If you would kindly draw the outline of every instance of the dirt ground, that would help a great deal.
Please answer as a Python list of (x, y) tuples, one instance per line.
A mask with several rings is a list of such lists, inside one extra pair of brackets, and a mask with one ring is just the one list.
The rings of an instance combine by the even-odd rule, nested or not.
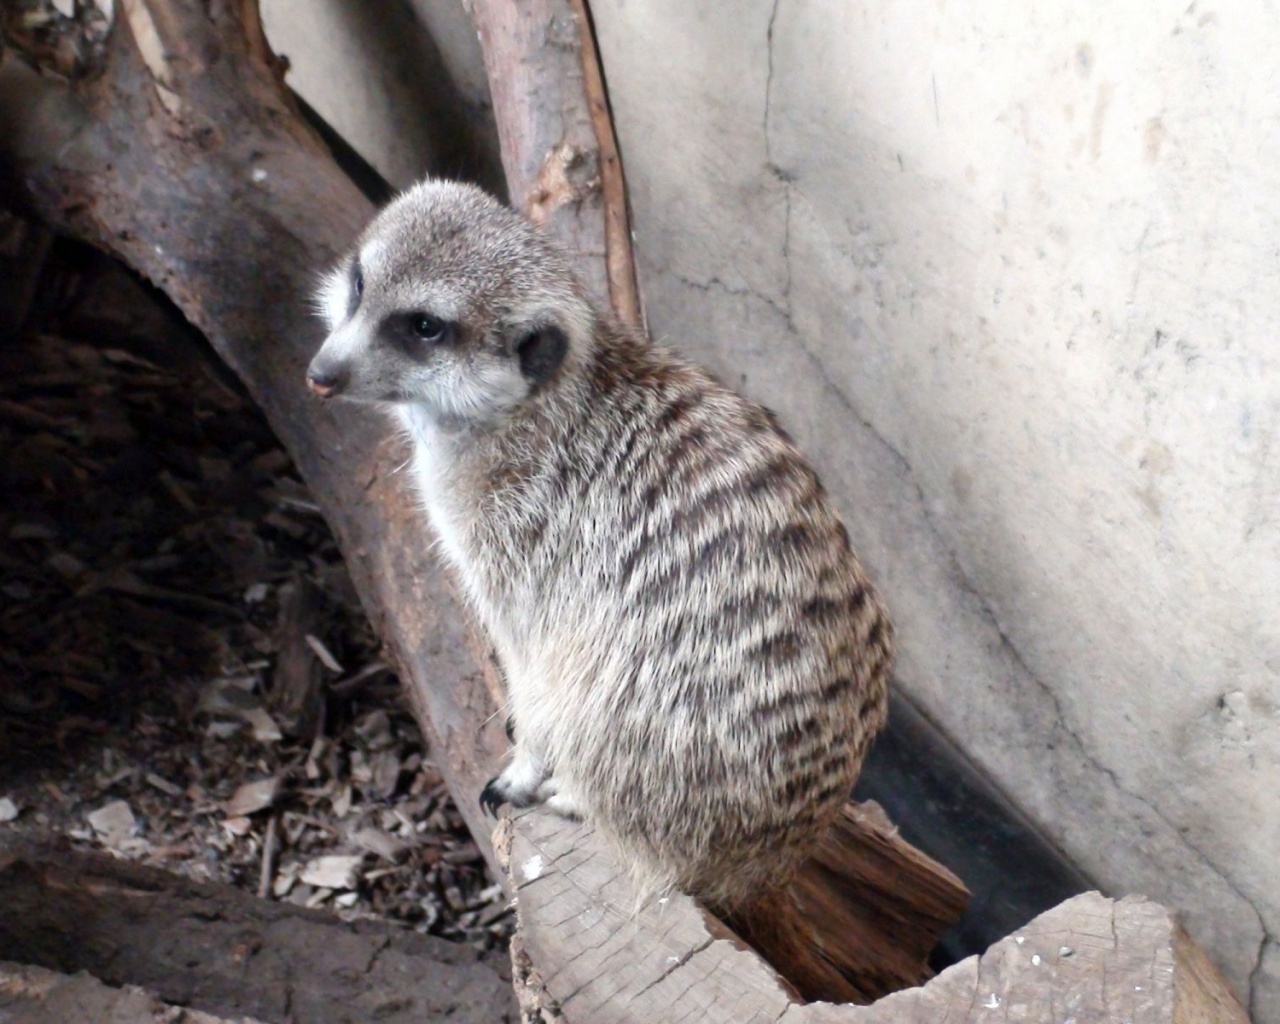
[(86, 248), (58, 241), (38, 273), (35, 302), (21, 332), (10, 329), (0, 345), (0, 755), (0, 837), (64, 835), (73, 843), (201, 880), (228, 882), (269, 899), (334, 910), (348, 919), (373, 917), (491, 952), (505, 948), (511, 911), (462, 824), (365, 620), (328, 528), (263, 419), (204, 343), (159, 297), (110, 260)]

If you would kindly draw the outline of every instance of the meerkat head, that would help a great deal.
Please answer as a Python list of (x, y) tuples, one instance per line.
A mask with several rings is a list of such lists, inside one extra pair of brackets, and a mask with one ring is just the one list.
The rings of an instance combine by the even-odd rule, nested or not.
[(365, 403), (417, 404), (426, 415), (443, 423), (466, 425), (498, 422), (549, 386), (589, 349), (597, 316), (560, 250), (525, 219), (473, 186), (427, 180), (401, 195), (373, 220), (352, 252), (325, 277), (317, 302), (331, 332), (309, 365), (307, 380), (311, 389), (323, 397), (341, 397)]

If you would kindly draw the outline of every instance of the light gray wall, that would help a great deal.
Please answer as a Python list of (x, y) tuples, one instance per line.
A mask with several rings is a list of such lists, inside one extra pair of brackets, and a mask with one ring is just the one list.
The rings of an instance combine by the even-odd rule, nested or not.
[(503, 187), (481, 50), (472, 23), (458, 0), (259, 0), (264, 26), (272, 47), (291, 64), (286, 80), (393, 188), (404, 188), (427, 174), (473, 177), (495, 191)]
[[(1261, 1021), (1280, 1024), (1280, 910), (1280, 88), (1280, 22), (1262, 0), (1217, 7), (1179, 0), (1053, 0), (978, 4), (941, 0), (593, 0), (634, 209), (636, 242), (653, 331), (776, 408), (813, 454), (900, 623), (900, 685), (1109, 893), (1142, 892), (1187, 911), (1187, 921)], [(399, 154), (408, 136), (419, 153), (413, 80), (364, 72), (343, 31), (356, 0), (268, 0), (269, 26), (295, 61), (297, 87), (399, 184), (419, 166)], [(419, 0), (460, 90), (478, 92), (478, 58), (454, 0)], [(327, 6), (337, 20), (326, 45), (297, 26)], [(351, 73), (372, 92), (342, 97)]]

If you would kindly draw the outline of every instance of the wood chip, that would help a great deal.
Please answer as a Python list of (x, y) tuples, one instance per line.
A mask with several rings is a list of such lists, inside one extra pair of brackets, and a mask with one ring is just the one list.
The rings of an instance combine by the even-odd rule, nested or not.
[(183, 792), (182, 788), (154, 773), (148, 772), (145, 776), (145, 780), (148, 784), (172, 797), (178, 797), (182, 796)]
[(266, 898), (271, 890), (271, 883), (278, 844), (278, 816), (272, 816), (269, 820), (262, 847), (262, 858), (260, 866), (258, 893), (259, 898)]
[(112, 847), (120, 847), (127, 840), (132, 837), (136, 828), (136, 820), (128, 803), (122, 800), (115, 800), (86, 815), (88, 822), (105, 845)]
[(380, 798), (387, 799), (393, 795), (397, 788), (401, 769), (401, 761), (394, 751), (384, 750), (374, 756), (371, 763), (373, 789)]
[(340, 890), (354, 889), (358, 883), (360, 867), (363, 861), (363, 855), (326, 855), (314, 859), (308, 863), (301, 873), (301, 881), (321, 889)]
[(351, 841), (357, 846), (386, 860), (396, 863), (402, 861), (408, 852), (409, 846), (402, 840), (379, 829), (365, 828), (352, 833)]
[(55, 540), (59, 534), (53, 529), (43, 524), (30, 522), (16, 523), (10, 530), (8, 535), (10, 540), (19, 541), (37, 540), (50, 541)]
[(325, 667), (336, 674), (344, 671), (342, 666), (319, 638), (309, 633), (304, 636), (305, 641)]
[(250, 814), (271, 806), (279, 793), (280, 781), (278, 776), (242, 784), (233, 795), (224, 805), (224, 810), (229, 817), (236, 817)]
[(272, 717), (266, 710), (260, 707), (252, 707), (239, 711), (240, 716), (250, 725), (253, 736), (257, 741), (267, 743), (279, 742), (283, 738), (281, 730)]
[(68, 580), (76, 579), (85, 573), (88, 568), (84, 562), (67, 552), (55, 552), (46, 559), (46, 564)]
[(271, 894), (278, 899), (286, 897), (297, 881), (302, 868), (299, 863), (291, 863), (283, 868), (276, 876), (271, 885)]
[(167, 471), (162, 471), (157, 475), (160, 481), (178, 504), (187, 512), (194, 512), (198, 510), (198, 506), (188, 493), (186, 487)]

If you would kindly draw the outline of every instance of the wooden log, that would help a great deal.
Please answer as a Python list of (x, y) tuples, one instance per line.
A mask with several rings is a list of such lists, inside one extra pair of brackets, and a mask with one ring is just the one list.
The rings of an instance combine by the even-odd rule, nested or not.
[[(963, 884), (945, 869), (902, 840), (875, 804), (848, 805), (818, 851), (803, 868), (794, 890), (805, 920), (812, 926), (817, 942), (811, 954), (849, 982), (848, 1000), (866, 1004), (895, 991), (920, 984), (932, 976), (926, 961), (941, 932), (958, 920), (968, 896)], [(497, 848), (515, 887), (523, 953), (540, 973), (559, 975), (566, 964), (576, 985), (601, 986), (607, 993), (619, 980), (595, 975), (598, 965), (592, 957), (582, 957), (576, 928), (560, 931), (569, 909), (584, 901), (611, 909), (619, 925), (627, 919), (634, 901), (614, 861), (587, 826), (564, 823), (533, 811), (500, 828)], [(737, 951), (750, 950), (748, 944), (692, 902), (704, 926)], [(523, 884), (554, 872), (564, 878), (527, 892)], [(608, 941), (600, 942), (605, 962), (615, 954)], [(567, 885), (574, 893), (565, 906), (557, 905)]]
[(578, 268), (597, 299), (610, 304), (623, 321), (641, 327), (643, 318), (632, 249), (624, 177), (589, 15), (584, 0), (464, 0), (482, 43), (511, 201), (578, 256)]
[(989, 1024), (1000, 1021), (1154, 1024), (1247, 1024), (1247, 1017), (1218, 973), (1166, 909), (1139, 896), (1113, 901), (1093, 892), (1070, 899), (985, 951), (952, 967), (924, 985), (895, 993), (867, 1006), (799, 1005), (767, 965), (747, 952), (687, 898), (678, 894), (632, 915), (632, 893), (599, 839), (585, 826), (569, 826), (535, 812), (499, 833), (499, 844), (516, 888), (519, 925), (515, 942), (517, 995), (527, 1020), (591, 1024), (650, 1024), (655, 1021), (760, 1022), (799, 1024)]
[(84, 973), (68, 976), (36, 967), (0, 962), (0, 1019), (13, 1024), (67, 1024), (72, 1021), (95, 1021), (116, 1024), (262, 1024), (255, 1019), (241, 1016), (233, 1020), (163, 1003), (153, 995), (135, 986), (113, 988)]
[(814, 857), (801, 868), (794, 890), (818, 939), (819, 955), (852, 983), (858, 1002), (871, 1002), (894, 991), (917, 985), (933, 975), (927, 964), (942, 932), (957, 923), (968, 901), (968, 890), (954, 874), (903, 840), (877, 804), (848, 804)]
[[(482, 960), (472, 948), (374, 921), (347, 924), (329, 914), (258, 899), (230, 886), (202, 883), (104, 855), (75, 852), (64, 847), (23, 845), (0, 848), (0, 960), (20, 961), (58, 972), (85, 971), (111, 986), (140, 985), (162, 1000), (227, 1017), (248, 1016), (300, 1024), (337, 1024), (354, 1019), (406, 1024), (427, 1020), (477, 1024), (516, 1019), (503, 958)], [(81, 1013), (61, 1020), (115, 1020)]]

